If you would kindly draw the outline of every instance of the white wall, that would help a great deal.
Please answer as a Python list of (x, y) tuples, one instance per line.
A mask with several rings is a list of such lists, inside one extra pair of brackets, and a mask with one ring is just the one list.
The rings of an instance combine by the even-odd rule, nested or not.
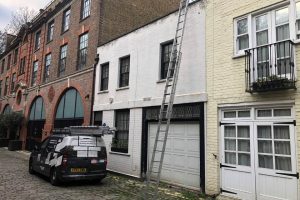
[[(161, 104), (165, 82), (159, 81), (160, 73), (160, 59), (161, 43), (172, 40), (175, 34), (178, 13), (174, 13), (164, 18), (104, 45), (98, 48), (98, 52), (100, 56), (100, 60), (97, 67), (95, 92), (94, 111), (103, 111), (103, 122), (110, 126), (114, 126), (114, 109), (134, 108), (130, 112), (129, 151), (128, 155), (108, 153), (108, 167), (110, 170), (140, 177), (141, 149), (142, 119), (142, 107), (157, 106)], [(205, 73), (205, 12), (200, 7), (198, 3), (191, 5), (187, 17), (187, 21), (182, 50), (183, 53), (176, 94), (175, 104), (198, 102), (207, 100), (206, 90)], [(122, 90), (118, 90), (119, 68), (119, 58), (123, 57), (130, 54), (130, 69), (129, 88)], [(108, 91), (104, 92), (99, 92), (100, 88), (100, 65), (109, 62), (109, 82)], [(105, 138), (108, 151), (110, 151), (111, 136), (106, 136)]]

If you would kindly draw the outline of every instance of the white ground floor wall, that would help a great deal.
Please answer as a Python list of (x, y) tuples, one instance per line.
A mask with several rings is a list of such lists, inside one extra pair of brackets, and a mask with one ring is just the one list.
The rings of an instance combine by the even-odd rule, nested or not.
[[(200, 166), (201, 162), (200, 155), (200, 121), (196, 120), (186, 121), (172, 122), (170, 128), (161, 180), (165, 182), (193, 189), (200, 190)], [(143, 123), (143, 108), (131, 108), (130, 111), (129, 134), (128, 147), (128, 153), (111, 152), (111, 145), (113, 137), (112, 135), (108, 135), (104, 136), (105, 143), (107, 148), (108, 160), (108, 170), (140, 178), (142, 175), (142, 145)], [(148, 165), (150, 162), (154, 140), (157, 128), (157, 122), (148, 122), (146, 126), (148, 134)], [(106, 111), (103, 111), (103, 115), (102, 122), (109, 126), (114, 126), (114, 120), (115, 110), (110, 110)]]

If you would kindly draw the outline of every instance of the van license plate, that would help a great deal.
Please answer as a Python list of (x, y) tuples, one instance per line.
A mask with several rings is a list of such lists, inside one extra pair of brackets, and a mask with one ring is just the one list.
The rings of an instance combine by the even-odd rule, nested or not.
[(74, 173), (85, 173), (86, 172), (86, 168), (71, 168), (71, 172)]

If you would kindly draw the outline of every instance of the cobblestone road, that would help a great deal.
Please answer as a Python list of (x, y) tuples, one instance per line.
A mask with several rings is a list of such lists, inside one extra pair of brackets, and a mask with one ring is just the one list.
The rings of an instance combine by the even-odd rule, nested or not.
[[(101, 199), (105, 200), (114, 199), (121, 200), (130, 199), (142, 199), (136, 195), (139, 194), (143, 187), (142, 182), (122, 176), (110, 175), (99, 184), (93, 184), (86, 182), (77, 182), (65, 184), (59, 187), (55, 187), (50, 184), (47, 179), (41, 176), (31, 175), (28, 172), (28, 156), (20, 152), (12, 152), (5, 150), (7, 149), (0, 148), (0, 200), (57, 200), (55, 199), (64, 200), (90, 200)], [(197, 194), (191, 192), (165, 186), (165, 187), (160, 188), (160, 195), (161, 199), (201, 199)]]

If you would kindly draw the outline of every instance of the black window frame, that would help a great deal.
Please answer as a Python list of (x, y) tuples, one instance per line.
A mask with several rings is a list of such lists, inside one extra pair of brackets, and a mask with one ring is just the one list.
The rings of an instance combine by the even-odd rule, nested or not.
[(128, 153), (129, 141), (129, 136), (130, 116), (130, 109), (123, 109), (121, 110), (116, 110), (115, 113), (115, 126), (117, 129), (117, 130), (113, 138), (112, 144), (111, 147), (111, 151), (116, 152), (124, 153)]
[(88, 48), (89, 36), (89, 32), (86, 32), (82, 34), (79, 36), (78, 44), (79, 42), (78, 47), (77, 64), (77, 70), (80, 70), (86, 67), (87, 61)]
[(35, 35), (35, 42), (34, 45), (35, 43), (34, 47), (35, 51), (39, 50), (41, 45), (41, 30), (40, 30), (36, 32)]
[[(34, 86), (36, 84), (38, 71), (39, 65), (38, 60), (37, 60), (33, 62), (32, 69), (31, 85), (32, 86)], [(35, 66), (36, 68), (35, 64), (37, 64), (37, 69), (35, 72)]]
[(100, 91), (106, 91), (108, 90), (109, 82), (109, 62), (105, 63), (100, 65), (101, 69), (100, 80)]
[[(52, 59), (52, 55), (53, 54), (49, 53), (46, 55), (45, 56), (44, 70), (43, 77), (43, 82), (48, 82), (50, 77), (50, 70)], [(50, 55), (50, 60), (49, 58)]]
[[(91, 0), (82, 0), (81, 3), (81, 14), (80, 19), (83, 20), (87, 18), (91, 15), (91, 2), (92, 4)], [(86, 1), (88, 1), (88, 4), (86, 4)]]
[(25, 55), (22, 59), (21, 57), (19, 68), (19, 75), (21, 75), (25, 73), (26, 58), (26, 57)]
[(14, 57), (13, 64), (15, 65), (16, 64), (18, 60), (19, 48), (16, 48), (14, 51)]
[(52, 40), (53, 42), (54, 30), (54, 22), (56, 21), (53, 20), (48, 23), (47, 32), (47, 43), (51, 42)]
[(6, 77), (5, 82), (4, 95), (4, 96), (8, 95), (9, 89), (9, 77), (10, 76)]
[(17, 74), (15, 73), (13, 73), (11, 79), (11, 84), (10, 91), (13, 92), (15, 88), (15, 84), (17, 80)]
[(161, 49), (160, 70), (160, 80), (163, 80), (167, 78), (168, 69), (171, 55), (173, 43), (173, 40), (169, 41), (168, 41), (161, 44)]
[[(61, 46), (60, 49), (59, 59), (58, 72), (58, 77), (60, 77), (64, 75), (65, 73), (67, 60), (68, 44), (65, 44)], [(65, 47), (66, 47), (65, 54), (65, 55), (66, 56), (62, 57), (64, 52), (63, 49)]]
[(102, 126), (103, 118), (103, 112), (101, 111), (94, 111), (93, 125), (94, 124), (96, 126)]
[(70, 19), (71, 11), (71, 7), (68, 7), (68, 8), (64, 10), (63, 14), (62, 25), (62, 34), (66, 32), (70, 29), (70, 23), (71, 17)]
[(11, 54), (9, 54), (7, 60), (7, 70), (9, 70), (11, 65)]
[(0, 80), (0, 97), (2, 97), (2, 86), (3, 80)]
[(4, 72), (5, 66), (5, 61), (7, 60), (3, 59), (2, 62), (1, 70), (1, 74), (5, 73)]
[[(128, 87), (129, 85), (130, 68), (130, 55), (126, 56), (125, 56), (119, 59), (119, 88), (121, 88)], [(128, 64), (127, 72), (126, 70), (127, 62)], [(122, 69), (125, 68), (125, 70)], [(128, 59), (128, 63), (127, 61)]]

